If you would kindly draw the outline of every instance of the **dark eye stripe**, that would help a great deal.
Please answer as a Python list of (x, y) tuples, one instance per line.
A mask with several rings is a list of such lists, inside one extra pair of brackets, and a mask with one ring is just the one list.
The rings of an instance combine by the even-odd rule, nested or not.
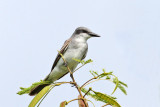
[(88, 33), (88, 31), (84, 30), (78, 30), (77, 29), (76, 34), (84, 33)]
[(84, 33), (88, 33), (88, 31), (84, 30), (81, 31)]

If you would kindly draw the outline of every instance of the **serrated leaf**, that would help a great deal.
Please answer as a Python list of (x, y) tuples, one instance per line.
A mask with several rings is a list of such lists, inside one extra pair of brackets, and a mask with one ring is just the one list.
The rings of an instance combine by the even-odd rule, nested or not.
[(109, 96), (105, 94), (98, 92), (92, 90), (98, 98), (102, 101), (106, 103), (110, 103), (108, 104), (113, 105), (117, 107), (121, 107), (119, 103), (115, 100)]
[(116, 77), (115, 76), (114, 81), (116, 85), (113, 92), (112, 91), (112, 95), (116, 90), (118, 88), (119, 82), (118, 78)]
[(60, 107), (65, 107), (67, 103), (67, 101), (63, 101), (62, 103), (61, 101)]
[(50, 86), (47, 86), (40, 91), (33, 99), (29, 105), (28, 107), (35, 107), (35, 106), (41, 99), (50, 89), (50, 88), (55, 86), (51, 85), (48, 85)]

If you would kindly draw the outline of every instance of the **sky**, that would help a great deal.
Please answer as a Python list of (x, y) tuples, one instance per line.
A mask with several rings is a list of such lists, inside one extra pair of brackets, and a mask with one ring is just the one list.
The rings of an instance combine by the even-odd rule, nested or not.
[[(122, 81), (128, 84), (127, 92), (127, 96), (123, 94), (119, 89), (112, 95), (118, 97), (117, 101), (124, 107), (160, 107), (160, 29), (160, 0), (89, 0), (82, 0), (78, 1), (72, 0), (14, 0), (1, 0), (0, 3), (0, 70), (1, 74), (0, 76), (1, 86), (0, 90), (1, 100), (0, 105), (6, 107), (27, 107), (33, 97), (26, 95), (19, 96), (16, 93), (20, 90), (19, 87), (28, 87), (33, 83), (43, 79), (49, 73), (57, 53), (63, 44), (65, 40), (69, 38), (77, 27), (82, 26), (86, 27), (90, 29), (101, 36), (100, 38), (92, 38), (88, 40), (89, 48), (86, 59), (92, 59), (93, 63), (87, 65), (75, 73), (74, 74), (76, 81), (80, 85), (92, 77), (88, 71), (93, 70), (101, 72), (104, 67), (108, 71), (114, 71), (114, 74)], [(59, 106), (60, 102), (67, 100), (68, 101), (78, 96), (77, 90), (69, 85), (62, 85), (62, 86), (54, 88), (42, 103), (40, 107), (55, 107)], [(101, 81), (87, 87), (93, 87), (94, 90), (106, 93), (110, 95), (114, 88), (113, 83)], [(70, 81), (71, 79), (68, 74), (64, 77), (58, 81)], [(77, 102), (73, 102), (66, 107), (78, 107)], [(95, 102), (95, 107), (99, 107), (105, 103), (103, 103), (91, 100)], [(89, 107), (93, 107), (91, 103)]]

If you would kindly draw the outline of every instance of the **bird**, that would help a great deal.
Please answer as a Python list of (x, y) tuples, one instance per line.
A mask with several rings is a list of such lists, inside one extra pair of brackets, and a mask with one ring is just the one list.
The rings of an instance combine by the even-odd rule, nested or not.
[[(92, 31), (85, 27), (78, 27), (78, 29), (77, 27), (71, 37), (67, 40), (65, 41), (56, 58), (51, 69), (51, 71), (46, 77), (44, 80), (45, 81), (50, 81), (52, 83), (66, 75), (69, 72), (67, 68), (67, 67), (68, 66), (70, 69), (72, 73), (76, 68), (79, 63), (73, 59), (77, 59), (82, 60), (86, 57), (88, 50), (88, 45), (87, 40), (92, 37), (101, 37), (97, 34), (92, 32)], [(42, 89), (51, 84), (42, 84), (44, 85), (39, 85), (32, 89), (29, 93), (30, 96), (33, 96), (39, 93)], [(61, 53), (66, 61), (66, 63), (63, 60), (61, 55), (59, 54)]]

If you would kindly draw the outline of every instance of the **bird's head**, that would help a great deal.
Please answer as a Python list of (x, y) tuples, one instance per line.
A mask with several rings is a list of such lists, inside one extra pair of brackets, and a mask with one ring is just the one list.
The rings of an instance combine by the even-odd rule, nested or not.
[(79, 38), (85, 38), (83, 39), (87, 40), (92, 37), (101, 37), (99, 35), (92, 32), (87, 28), (85, 27), (78, 27), (73, 34), (74, 37)]

